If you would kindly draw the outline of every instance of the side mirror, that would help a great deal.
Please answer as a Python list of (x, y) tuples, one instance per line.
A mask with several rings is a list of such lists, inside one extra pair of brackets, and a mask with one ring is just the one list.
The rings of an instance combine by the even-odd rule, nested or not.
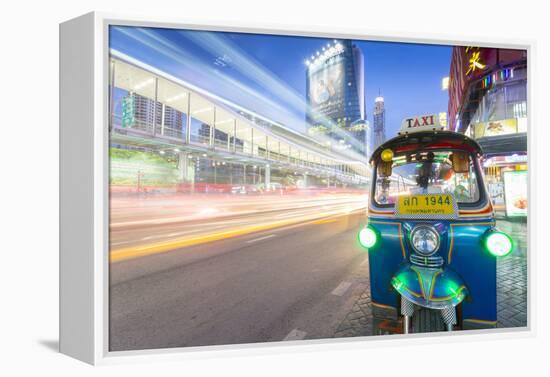
[(469, 171), (469, 157), (468, 153), (464, 152), (453, 152), (451, 156), (450, 155), (451, 158), (453, 169), (455, 173), (468, 173)]
[(387, 162), (383, 161), (381, 161), (378, 166), (378, 175), (381, 177), (390, 177), (392, 174), (392, 161)]

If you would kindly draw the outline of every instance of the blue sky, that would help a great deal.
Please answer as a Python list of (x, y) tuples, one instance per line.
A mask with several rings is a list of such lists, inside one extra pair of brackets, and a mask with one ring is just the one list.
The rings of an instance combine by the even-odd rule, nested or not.
[[(116, 27), (111, 30), (110, 44), (112, 48), (254, 111), (302, 132), (305, 132), (305, 59), (332, 39), (236, 33), (220, 33), (150, 28)], [(447, 110), (448, 93), (441, 90), (441, 79), (449, 74), (451, 46), (444, 46), (366, 41), (354, 41), (364, 54), (367, 119), (372, 123), (372, 109), (379, 90), (385, 99), (387, 138), (395, 135), (403, 118), (413, 115), (436, 113)]]

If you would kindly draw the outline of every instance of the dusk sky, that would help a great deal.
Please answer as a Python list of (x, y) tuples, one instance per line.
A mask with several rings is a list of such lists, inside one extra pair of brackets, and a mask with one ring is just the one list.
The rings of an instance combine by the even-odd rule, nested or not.
[[(333, 39), (195, 31), (151, 28), (117, 27), (111, 29), (110, 47), (181, 79), (205, 89), (244, 107), (301, 132), (305, 132), (306, 67), (304, 60)], [(441, 89), (441, 79), (449, 74), (451, 47), (447, 46), (365, 41), (354, 41), (364, 54), (367, 121), (371, 122), (374, 100), (379, 90), (385, 100), (386, 112), (386, 134), (388, 138), (395, 136), (403, 118), (413, 115), (436, 113), (447, 111), (448, 93)]]

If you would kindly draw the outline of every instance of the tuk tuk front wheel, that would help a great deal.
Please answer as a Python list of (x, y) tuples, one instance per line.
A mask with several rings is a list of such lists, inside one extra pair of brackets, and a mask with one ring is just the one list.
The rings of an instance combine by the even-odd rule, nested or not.
[(441, 314), (441, 310), (436, 310), (420, 307), (415, 310), (411, 323), (411, 332), (414, 333), (437, 332), (441, 331), (445, 331), (446, 327)]

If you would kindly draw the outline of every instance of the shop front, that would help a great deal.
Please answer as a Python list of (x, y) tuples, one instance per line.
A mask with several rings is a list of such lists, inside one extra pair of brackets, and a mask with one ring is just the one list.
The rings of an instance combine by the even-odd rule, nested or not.
[(528, 169), (527, 146), (527, 64), (526, 51), (520, 50), (473, 47), (454, 47), (451, 63), (449, 86), (449, 99), (448, 120), (450, 129), (467, 135), (475, 139), (483, 148), (485, 159), (483, 163), (489, 192), (497, 211), (508, 217), (527, 217), (527, 179)]

